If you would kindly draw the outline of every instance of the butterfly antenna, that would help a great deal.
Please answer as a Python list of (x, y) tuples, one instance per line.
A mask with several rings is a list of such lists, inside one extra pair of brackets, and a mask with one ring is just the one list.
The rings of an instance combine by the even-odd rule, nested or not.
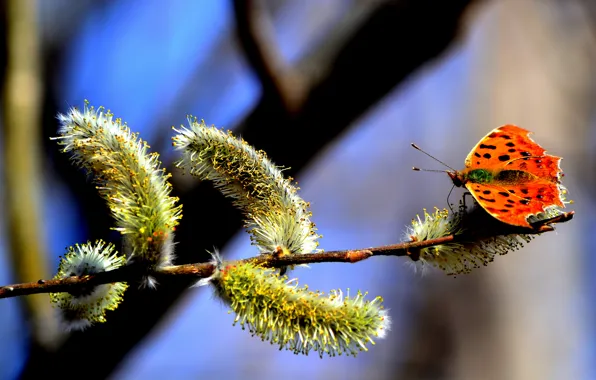
[[(442, 161), (431, 155), (423, 150), (415, 144), (414, 143), (410, 143), (412, 147), (428, 156), (453, 171), (457, 171)], [(418, 169), (419, 172), (420, 171), (431, 171), (429, 170), (424, 170)], [(417, 169), (413, 169), (416, 170), (418, 170)]]
[(439, 172), (444, 173), (449, 171), (446, 170), (440, 170), (426, 169), (422, 169), (417, 167), (413, 167), (412, 170), (417, 171), (435, 172)]

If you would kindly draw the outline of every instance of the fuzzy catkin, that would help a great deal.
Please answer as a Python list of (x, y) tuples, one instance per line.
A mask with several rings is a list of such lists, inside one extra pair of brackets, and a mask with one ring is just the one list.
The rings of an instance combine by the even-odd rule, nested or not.
[(299, 287), (295, 281), (288, 281), (273, 270), (260, 268), (248, 263), (224, 267), (210, 280), (220, 298), (227, 302), (236, 314), (234, 324), (238, 323), (263, 340), (292, 351), (296, 354), (307, 354), (312, 351), (317, 352), (320, 357), (346, 354), (355, 356), (359, 351), (368, 351), (367, 343), (375, 344), (373, 338), (383, 338), (390, 325), (390, 319), (381, 304), (383, 298), (377, 297), (371, 301), (364, 300), (365, 294), (358, 292), (355, 297), (343, 296), (342, 291), (333, 291), (327, 296), (319, 292), (312, 292), (306, 287)]
[(173, 257), (173, 232), (181, 217), (181, 206), (177, 204), (178, 198), (169, 196), (172, 187), (167, 180), (170, 175), (165, 173), (165, 169), (160, 169), (159, 154), (148, 152), (149, 146), (118, 119), (114, 119), (113, 115), (101, 107), (96, 110), (86, 103), (83, 113), (74, 107), (66, 114), (58, 114), (60, 125), (58, 143), (64, 146), (63, 151), (71, 153), (72, 160), (92, 174), (100, 194), (106, 201), (116, 222), (116, 230), (124, 234), (129, 256), (150, 265), (162, 266), (171, 264)]
[(284, 178), (282, 171), (269, 160), (264, 152), (256, 150), (243, 140), (214, 127), (207, 127), (203, 121), (189, 117), (190, 128), (174, 129), (178, 133), (173, 139), (175, 148), (181, 151), (182, 157), (177, 164), (202, 180), (211, 180), (223, 194), (233, 199), (233, 203), (243, 211), (246, 219), (246, 226), (250, 231), (251, 239), (261, 252), (281, 251), (286, 254), (310, 253), (316, 250), (320, 236), (316, 234), (315, 224), (310, 220), (309, 204), (297, 194), (297, 189), (288, 178)]
[[(422, 219), (419, 215), (407, 229), (406, 235), (409, 241), (423, 241), (432, 240), (452, 235), (459, 238), (455, 241), (420, 249), (418, 262), (422, 267), (429, 265), (436, 267), (450, 275), (466, 274), (479, 267), (488, 265), (499, 255), (504, 255), (510, 252), (521, 248), (535, 238), (535, 234), (511, 233), (493, 236), (488, 235), (481, 229), (492, 228), (499, 223), (482, 210), (478, 209), (470, 213), (464, 209), (451, 213), (447, 209), (440, 210), (436, 207), (434, 213), (428, 213), (425, 208)], [(557, 209), (548, 209), (545, 213), (535, 216), (536, 221), (547, 219), (558, 215), (561, 211)]]
[[(122, 300), (122, 295), (129, 286), (123, 282), (105, 284), (79, 289), (77, 293), (50, 293), (50, 300), (60, 311), (60, 319), (65, 330), (83, 330), (95, 323), (105, 323), (105, 313), (109, 310), (115, 310)], [(53, 278), (60, 279), (72, 276), (84, 276), (113, 270), (124, 265), (127, 259), (123, 256), (119, 256), (115, 250), (114, 245), (99, 240), (94, 243), (78, 244), (68, 248), (68, 252), (62, 257), (57, 274)]]

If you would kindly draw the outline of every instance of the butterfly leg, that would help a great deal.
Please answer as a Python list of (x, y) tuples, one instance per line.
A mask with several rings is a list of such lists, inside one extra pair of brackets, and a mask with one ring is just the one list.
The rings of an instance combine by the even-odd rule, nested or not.
[(451, 212), (454, 213), (454, 211), (451, 204), (450, 205), (449, 199), (452, 192), (455, 187), (456, 186), (452, 186), (452, 187), (447, 196), (447, 203), (449, 207)]
[(472, 199), (472, 205), (475, 201), (473, 195), (471, 194), (472, 193), (467, 191), (463, 193), (462, 200), (462, 208), (463, 210), (467, 210), (466, 197), (466, 196), (470, 196)]

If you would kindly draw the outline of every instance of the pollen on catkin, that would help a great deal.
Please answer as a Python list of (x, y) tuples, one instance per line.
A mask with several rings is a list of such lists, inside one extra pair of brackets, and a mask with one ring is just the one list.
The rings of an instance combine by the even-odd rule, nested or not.
[(233, 324), (239, 323), (243, 329), (248, 328), (251, 334), (259, 336), (262, 340), (278, 346), (280, 350), (285, 348), (297, 354), (307, 354), (312, 351), (317, 352), (320, 357), (346, 354), (355, 356), (359, 351), (368, 351), (367, 343), (375, 344), (373, 338), (383, 338), (390, 327), (390, 319), (382, 305), (382, 297), (377, 297), (371, 301), (365, 299), (365, 294), (358, 292), (355, 297), (344, 296), (340, 290), (331, 291), (329, 295), (311, 291), (306, 287), (299, 287), (295, 280), (287, 281), (287, 276), (281, 276), (275, 271), (258, 267), (250, 263), (244, 263), (237, 265), (227, 266), (218, 272), (211, 280), (219, 297), (229, 304), (236, 317)]
[(178, 133), (173, 139), (174, 146), (182, 152), (182, 157), (177, 163), (178, 167), (186, 169), (202, 180), (211, 180), (223, 194), (233, 199), (234, 204), (242, 210), (246, 219), (246, 226), (251, 234), (251, 239), (261, 252), (281, 252), (287, 254), (309, 253), (316, 250), (320, 236), (316, 232), (315, 224), (310, 220), (309, 204), (297, 194), (297, 188), (292, 184), (291, 179), (284, 178), (282, 171), (269, 160), (263, 151), (257, 151), (244, 140), (211, 126), (206, 126), (204, 121), (189, 117), (190, 128), (173, 129)]
[[(524, 244), (530, 242), (535, 235), (514, 233), (492, 236), (480, 233), (474, 233), (471, 228), (475, 223), (476, 218), (491, 217), (479, 208), (470, 213), (462, 207), (457, 212), (451, 213), (446, 209), (440, 210), (436, 207), (433, 213), (428, 213), (425, 208), (423, 217), (418, 216), (412, 220), (412, 224), (407, 229), (406, 235), (409, 241), (427, 241), (453, 235), (457, 237), (455, 241), (423, 248), (417, 251), (419, 257), (417, 264), (423, 266), (430, 265), (440, 269), (449, 275), (466, 274), (479, 267), (485, 266), (494, 260), (496, 256), (506, 254), (511, 251), (520, 249)], [(547, 215), (538, 216), (545, 220)], [(499, 223), (495, 219), (494, 223)]]
[(158, 153), (148, 153), (149, 146), (134, 133), (119, 119), (114, 119), (113, 114), (101, 107), (96, 110), (86, 102), (83, 113), (74, 107), (66, 114), (58, 114), (60, 125), (58, 143), (64, 146), (63, 151), (71, 153), (74, 162), (92, 174), (100, 194), (106, 200), (117, 225), (114, 229), (123, 233), (129, 257), (135, 260), (158, 266), (171, 265), (173, 258), (173, 232), (181, 217), (181, 206), (177, 205), (178, 198), (170, 196), (171, 185), (168, 181), (170, 175), (160, 168), (161, 163), (158, 159)]
[[(55, 307), (59, 308), (62, 325), (65, 330), (83, 330), (95, 323), (102, 323), (106, 321), (105, 314), (107, 310), (115, 310), (122, 300), (122, 296), (128, 285), (122, 282), (104, 284), (95, 286), (78, 288), (76, 293), (50, 293), (50, 300)], [(103, 240), (99, 240), (93, 244), (89, 242), (81, 245), (77, 244), (68, 248), (68, 251), (61, 260), (58, 271), (53, 279), (62, 279), (68, 277), (89, 275), (113, 270), (124, 265), (126, 261), (125, 256), (118, 256), (112, 244), (106, 244)]]

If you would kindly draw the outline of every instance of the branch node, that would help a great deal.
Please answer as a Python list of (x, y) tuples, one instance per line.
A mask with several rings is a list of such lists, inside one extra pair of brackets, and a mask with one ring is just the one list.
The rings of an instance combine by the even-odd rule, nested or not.
[(346, 256), (347, 256), (348, 261), (351, 263), (355, 263), (368, 258), (372, 256), (374, 254), (369, 250), (357, 250), (355, 251), (349, 251)]

